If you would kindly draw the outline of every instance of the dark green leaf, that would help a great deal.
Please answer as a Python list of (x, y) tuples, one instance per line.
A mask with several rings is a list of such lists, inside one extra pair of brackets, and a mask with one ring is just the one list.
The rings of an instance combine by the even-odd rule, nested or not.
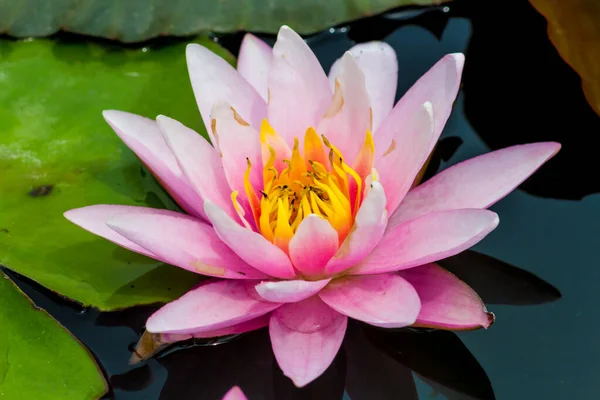
[(301, 0), (294, 1), (284, 0), (263, 1), (259, 0), (195, 0), (62, 0), (58, 1), (38, 0), (0, 0), (0, 31), (19, 37), (44, 36), (54, 33), (60, 29), (90, 35), (131, 42), (140, 41), (161, 35), (188, 35), (207, 31), (226, 32), (245, 30), (275, 33), (281, 25), (287, 24), (301, 33), (312, 33), (340, 23), (379, 13), (398, 6), (439, 4), (447, 0)]
[(31, 302), (5, 275), (0, 272), (0, 347), (0, 398), (11, 399), (19, 399), (54, 400), (59, 399), (88, 400), (100, 398), (108, 389), (102, 374), (89, 352), (65, 329), (44, 311), (36, 308)]

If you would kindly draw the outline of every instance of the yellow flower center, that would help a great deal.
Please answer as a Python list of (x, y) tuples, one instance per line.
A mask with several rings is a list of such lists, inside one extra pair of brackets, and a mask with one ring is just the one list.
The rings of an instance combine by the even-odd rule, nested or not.
[[(263, 163), (263, 189), (257, 192), (250, 182), (250, 161), (245, 176), (245, 189), (256, 225), (264, 237), (287, 252), (289, 243), (303, 219), (312, 213), (325, 218), (338, 233), (340, 244), (345, 239), (353, 225), (355, 216), (363, 197), (364, 178), (371, 173), (374, 146), (371, 133), (367, 131), (363, 147), (357, 156), (353, 168), (346, 164), (340, 151), (324, 137), (320, 137), (312, 127), (306, 130), (301, 153), (298, 139), (294, 138), (294, 146), (291, 150), (265, 119), (261, 124), (260, 135)], [(233, 192), (232, 198), (237, 209), (237, 193)]]

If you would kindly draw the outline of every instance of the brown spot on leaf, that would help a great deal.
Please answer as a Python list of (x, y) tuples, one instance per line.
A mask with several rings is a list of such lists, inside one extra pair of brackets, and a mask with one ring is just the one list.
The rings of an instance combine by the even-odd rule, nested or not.
[(42, 185), (34, 188), (27, 194), (32, 197), (39, 197), (48, 196), (53, 191), (54, 187), (54, 185)]
[(388, 149), (384, 152), (383, 157), (387, 156), (388, 155), (395, 150), (396, 147), (396, 143), (394, 139), (392, 139), (392, 141)]

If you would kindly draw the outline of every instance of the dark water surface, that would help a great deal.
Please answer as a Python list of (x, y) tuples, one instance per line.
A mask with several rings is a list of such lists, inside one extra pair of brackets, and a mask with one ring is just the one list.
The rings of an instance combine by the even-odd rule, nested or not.
[[(101, 364), (113, 388), (107, 398), (129, 400), (137, 399), (218, 400), (233, 384), (239, 384), (251, 400), (266, 399), (451, 399), (599, 399), (600, 351), (597, 292), (600, 282), (600, 182), (592, 139), (600, 134), (600, 120), (587, 105), (580, 89), (578, 76), (564, 63), (546, 37), (546, 21), (524, 0), (515, 1), (503, 8), (500, 3), (471, 0), (428, 11), (406, 10), (362, 21), (308, 38), (311, 45), (326, 69), (356, 41), (385, 40), (397, 51), (400, 63), (398, 95), (404, 93), (415, 80), (447, 52), (466, 52), (463, 86), (430, 169), (442, 169), (463, 160), (494, 149), (527, 142), (550, 140), (563, 142), (563, 151), (523, 186), (493, 207), (502, 220), (498, 228), (470, 252), (442, 263), (477, 289), (498, 320), (490, 329), (457, 334), (446, 332), (383, 331), (352, 323), (342, 350), (326, 374), (303, 390), (297, 390), (276, 366), (265, 329), (248, 334), (219, 345), (196, 346), (169, 352), (136, 367), (127, 365), (132, 349), (153, 306), (108, 313), (80, 309), (48, 291), (17, 277), (17, 281), (39, 306), (45, 308), (89, 347)], [(237, 53), (242, 35), (219, 37), (220, 42)]]

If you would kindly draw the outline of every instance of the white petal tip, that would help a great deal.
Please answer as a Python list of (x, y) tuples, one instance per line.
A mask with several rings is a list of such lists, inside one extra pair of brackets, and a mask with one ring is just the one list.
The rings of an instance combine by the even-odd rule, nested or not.
[(451, 57), (453, 59), (457, 67), (457, 69), (461, 70), (463, 66), (465, 61), (465, 55), (462, 53), (452, 53), (447, 56)]
[(117, 110), (103, 110), (102, 113), (103, 118), (109, 123), (110, 123), (126, 114), (125, 112)]
[(424, 109), (430, 114), (434, 113), (433, 112), (433, 107), (431, 102), (428, 101), (423, 104)]
[(66, 219), (72, 222), (74, 222), (73, 219), (76, 218), (77, 212), (78, 209), (73, 209), (64, 212), (63, 215)]
[(294, 385), (298, 388), (302, 388), (310, 383), (318, 377), (311, 378), (303, 377), (293, 377), (289, 375), (285, 375), (291, 379)]
[(500, 221), (499, 218), (498, 214), (494, 213), (494, 216), (492, 221), (492, 225), (494, 228), (498, 226)]

